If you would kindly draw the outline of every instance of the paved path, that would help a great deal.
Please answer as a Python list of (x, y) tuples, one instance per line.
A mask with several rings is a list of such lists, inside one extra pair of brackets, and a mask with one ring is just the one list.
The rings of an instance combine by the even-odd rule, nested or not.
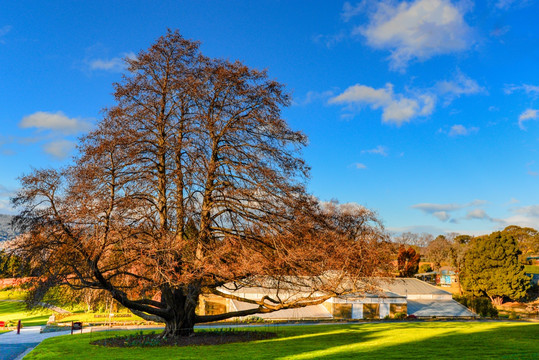
[(23, 354), (26, 350), (31, 349), (38, 345), (41, 341), (47, 338), (62, 335), (69, 334), (71, 331), (63, 331), (40, 334), (40, 326), (32, 326), (28, 327), (24, 327), (18, 335), (16, 331), (7, 332), (9, 333), (0, 334), (0, 360), (15, 360), (19, 355)]

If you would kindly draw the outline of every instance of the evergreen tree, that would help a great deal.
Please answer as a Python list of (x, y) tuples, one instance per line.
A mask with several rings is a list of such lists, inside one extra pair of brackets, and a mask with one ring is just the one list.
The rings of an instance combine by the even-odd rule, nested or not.
[(516, 239), (512, 235), (502, 232), (495, 232), (491, 234), (475, 238), (470, 243), (465, 257), (463, 273), (461, 279), (464, 290), (478, 296), (487, 295), (494, 304), (501, 304), (504, 298), (516, 300), (524, 297), (530, 285), (530, 280), (524, 273), (524, 269), (518, 260), (520, 253)]

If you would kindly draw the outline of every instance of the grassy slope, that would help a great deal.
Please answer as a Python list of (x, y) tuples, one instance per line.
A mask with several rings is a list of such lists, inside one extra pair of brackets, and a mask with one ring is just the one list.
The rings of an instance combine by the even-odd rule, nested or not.
[(27, 326), (42, 325), (46, 324), (49, 317), (53, 312), (49, 310), (45, 310), (27, 311), (23, 302), (3, 300), (0, 303), (0, 321), (17, 321), (21, 318), (23, 326)]
[(0, 300), (23, 300), (25, 296), (26, 293), (22, 291), (10, 290), (1, 290), (0, 293)]
[(378, 323), (351, 325), (292, 326), (275, 328), (279, 338), (248, 343), (193, 347), (135, 348), (107, 348), (90, 345), (90, 339), (109, 337), (119, 333), (98, 333), (59, 337), (47, 339), (24, 359), (51, 359), (68, 358), (76, 354), (78, 359), (199, 359), (357, 359), (419, 359), (423, 358), (452, 359), (490, 359), (494, 358), (525, 359), (539, 359), (539, 324), (510, 322), (419, 322), (417, 323)]

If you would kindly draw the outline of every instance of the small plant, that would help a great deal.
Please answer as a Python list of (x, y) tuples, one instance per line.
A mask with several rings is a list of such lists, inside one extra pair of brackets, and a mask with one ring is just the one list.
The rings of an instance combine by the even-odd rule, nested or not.
[(515, 313), (517, 312), (513, 311), (509, 314), (508, 319), (510, 320), (514, 320), (519, 319), (519, 316)]
[(407, 315), (406, 313), (402, 312), (398, 312), (394, 314), (394, 319), (401, 320), (406, 319)]

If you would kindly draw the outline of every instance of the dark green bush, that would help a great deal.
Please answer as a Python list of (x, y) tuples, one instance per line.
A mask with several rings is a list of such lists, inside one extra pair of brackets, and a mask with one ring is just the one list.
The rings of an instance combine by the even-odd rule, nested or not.
[(493, 305), (489, 298), (483, 297), (474, 297), (467, 295), (462, 296), (454, 295), (453, 298), (460, 303), (473, 311), (477, 314), (482, 317), (490, 317), (494, 318), (498, 317), (498, 311)]

